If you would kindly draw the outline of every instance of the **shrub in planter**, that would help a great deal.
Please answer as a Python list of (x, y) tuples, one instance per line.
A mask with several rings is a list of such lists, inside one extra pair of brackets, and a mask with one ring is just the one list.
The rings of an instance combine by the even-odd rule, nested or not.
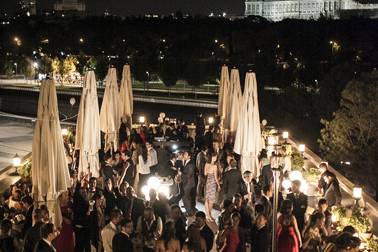
[(296, 149), (292, 149), (292, 170), (302, 170), (304, 163), (304, 159), (300, 152)]
[(365, 233), (370, 231), (371, 229), (371, 223), (369, 219), (362, 211), (359, 207), (340, 207), (333, 211), (333, 213), (339, 221), (338, 222), (337, 230), (342, 231), (344, 227), (349, 225), (354, 227), (357, 231), (359, 233)]
[(18, 174), (23, 178), (29, 178), (31, 175), (31, 162), (30, 160), (26, 162), (25, 161), (24, 165), (20, 166), (17, 170)]

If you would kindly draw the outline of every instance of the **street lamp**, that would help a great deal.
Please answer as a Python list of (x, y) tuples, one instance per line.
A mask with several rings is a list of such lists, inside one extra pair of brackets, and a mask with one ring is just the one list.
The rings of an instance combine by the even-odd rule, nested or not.
[(61, 131), (62, 136), (67, 136), (68, 134), (68, 129), (67, 128), (63, 128)]
[(21, 160), (18, 154), (16, 152), (15, 157), (14, 155), (12, 162), (14, 167), (15, 165), (16, 169), (19, 165), (20, 167), (21, 161)]
[[(280, 173), (280, 169), (278, 165), (278, 162), (272, 162), (275, 164), (272, 168), (274, 180), (273, 185), (273, 221), (272, 240), (272, 251), (275, 252), (277, 251), (277, 238), (276, 240), (277, 232), (277, 222), (278, 202), (279, 191)], [(273, 156), (274, 159), (278, 159), (280, 157), (276, 156)]]
[(17, 69), (18, 65), (15, 61), (14, 65), (15, 67), (15, 73), (17, 76)]
[(298, 151), (301, 152), (302, 156), (304, 154), (305, 150), (305, 144), (300, 144), (298, 147)]
[(358, 206), (360, 205), (358, 203), (359, 201), (362, 197), (362, 188), (359, 186), (354, 186), (352, 196), (355, 200), (355, 205)]
[(144, 116), (140, 116), (139, 118), (139, 122), (140, 124), (144, 124), (145, 122), (145, 117)]
[(285, 141), (286, 142), (289, 137), (289, 132), (288, 131), (284, 131), (282, 134), (282, 136)]
[(208, 122), (211, 126), (214, 122), (214, 117), (209, 117), (208, 120)]

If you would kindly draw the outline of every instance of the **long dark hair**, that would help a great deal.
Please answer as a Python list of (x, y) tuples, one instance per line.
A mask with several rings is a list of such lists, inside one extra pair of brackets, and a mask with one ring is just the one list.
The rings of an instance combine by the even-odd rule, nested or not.
[(209, 151), (206, 157), (206, 162), (210, 164), (214, 164), (212, 163), (212, 159), (215, 155), (217, 157), (216, 161), (213, 163), (216, 164), (218, 163), (218, 158), (219, 158), (217, 153), (214, 151)]
[(291, 217), (292, 213), (293, 204), (292, 201), (288, 200), (284, 200), (282, 203), (280, 210), (280, 213), (285, 217)]
[(165, 224), (163, 233), (160, 239), (164, 241), (165, 248), (167, 248), (169, 241), (175, 239), (175, 228), (174, 223), (173, 221), (169, 221)]
[(146, 163), (148, 158), (148, 152), (147, 148), (145, 144), (142, 144), (140, 150), (140, 156), (141, 154), (144, 162), (145, 163)]

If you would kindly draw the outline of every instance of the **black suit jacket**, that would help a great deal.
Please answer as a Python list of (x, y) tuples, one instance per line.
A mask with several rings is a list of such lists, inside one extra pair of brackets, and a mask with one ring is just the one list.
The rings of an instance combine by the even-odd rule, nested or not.
[(32, 227), (32, 220), (33, 216), (32, 218), (34, 207), (35, 206), (31, 206), (27, 211), (25, 217), (26, 215), (26, 217), (23, 228), (22, 229), (22, 233), (21, 233), (24, 238), (25, 235), (27, 230)]
[(307, 209), (308, 203), (308, 196), (302, 193), (299, 193), (298, 197), (295, 197), (294, 193), (291, 193), (287, 195), (287, 199), (289, 199), (293, 204), (293, 213), (297, 220), (299, 230), (302, 232), (304, 227), (305, 219), (305, 214)]
[(34, 252), (55, 252), (54, 248), (52, 247), (43, 240), (41, 239), (37, 244), (35, 248), (34, 247)]
[(225, 198), (226, 199), (232, 199), (232, 198), (236, 193), (240, 193), (241, 189), (240, 187), (242, 180), (243, 182), (242, 177), (240, 171), (236, 169), (232, 169), (224, 173), (223, 178), (223, 187)]
[(126, 234), (122, 233), (118, 233), (113, 237), (112, 244), (113, 252), (119, 252), (128, 251), (133, 252), (133, 245), (130, 239)]
[(133, 222), (134, 227), (136, 227), (137, 223), (139, 217), (143, 215), (144, 209), (144, 201), (136, 197), (133, 197), (133, 200), (129, 200), (127, 206), (126, 204), (126, 209), (130, 209), (132, 203), (131, 215), (131, 219)]
[(264, 207), (264, 213), (268, 220), (268, 221), (272, 219), (272, 205), (270, 201), (266, 197), (262, 195), (259, 200), (258, 203), (259, 204), (263, 205)]
[(195, 166), (193, 161), (191, 160), (190, 160), (183, 166), (182, 171), (182, 181), (184, 188), (191, 188), (195, 187)]
[(268, 230), (267, 226), (262, 227), (264, 228), (259, 229), (255, 226), (253, 226), (251, 230), (251, 239), (252, 251), (264, 252), (268, 252), (269, 250), (269, 245), (271, 242), (269, 238)]
[(24, 240), (24, 252), (33, 252), (35, 246), (40, 239), (41, 239), (40, 234), (40, 229), (43, 224), (43, 222), (36, 222), (32, 227), (27, 230)]
[(266, 186), (271, 184), (273, 180), (273, 173), (270, 165), (264, 165), (261, 172), (262, 179), (262, 183), (261, 185), (263, 189)]
[[(243, 179), (240, 184), (240, 193), (243, 197), (248, 194), (247, 188), (247, 184)], [(252, 203), (256, 202), (256, 196), (254, 188), (254, 185), (252, 181), (250, 184), (250, 188), (252, 195)]]
[(207, 224), (205, 224), (205, 226), (201, 229), (200, 233), (201, 237), (203, 237), (206, 242), (207, 250), (207, 251), (211, 251), (212, 247), (213, 247), (214, 235), (213, 231), (209, 228)]

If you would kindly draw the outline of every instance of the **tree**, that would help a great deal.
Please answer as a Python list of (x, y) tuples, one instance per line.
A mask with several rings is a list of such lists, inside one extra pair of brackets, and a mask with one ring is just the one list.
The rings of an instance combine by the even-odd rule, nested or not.
[(334, 163), (339, 163), (346, 160), (351, 162), (351, 166), (346, 166), (342, 171), (350, 178), (355, 178), (356, 182), (362, 183), (369, 187), (375, 187), (376, 191), (376, 199), (378, 199), (378, 170), (376, 166), (378, 159), (377, 151), (378, 145), (378, 122), (377, 118), (378, 110), (378, 72), (375, 71), (369, 74), (364, 74), (358, 79), (350, 81), (342, 92), (341, 97), (340, 108), (333, 114), (333, 118), (329, 121), (322, 119), (321, 123), (325, 126), (321, 131), (321, 135), (319, 142), (321, 151), (325, 154), (325, 158)]

